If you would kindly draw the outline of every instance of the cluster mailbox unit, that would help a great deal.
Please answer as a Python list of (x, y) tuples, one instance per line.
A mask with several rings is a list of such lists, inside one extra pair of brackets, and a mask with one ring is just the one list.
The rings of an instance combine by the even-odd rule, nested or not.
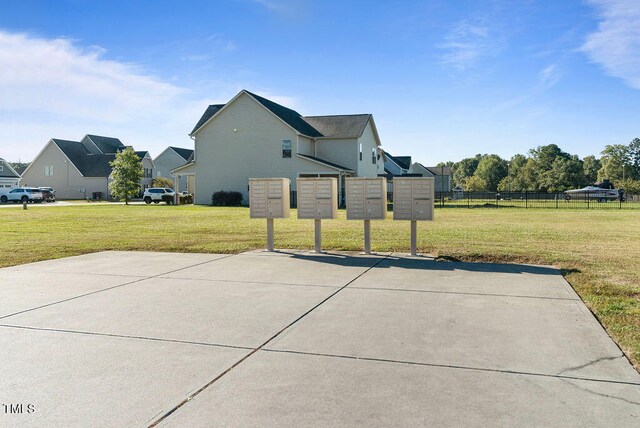
[(416, 255), (417, 227), (417, 221), (429, 221), (433, 220), (434, 205), (434, 179), (421, 177), (395, 177), (393, 181), (393, 216), (394, 220), (407, 220), (411, 221), (411, 255)]
[(289, 218), (290, 214), (290, 180), (286, 178), (249, 178), (249, 185), (250, 218), (267, 218), (267, 249), (274, 252), (274, 234), (273, 219), (278, 218)]
[(369, 178), (359, 178), (346, 178), (346, 198), (347, 220), (364, 220), (364, 252), (369, 255), (371, 251), (370, 234), (370, 220), (385, 219), (387, 211), (387, 181), (385, 177)]
[(297, 213), (299, 219), (314, 219), (315, 235), (315, 253), (321, 253), (321, 219), (333, 219), (337, 218), (338, 201), (337, 194), (337, 179), (330, 177), (321, 177), (317, 178), (297, 178)]
[[(411, 221), (411, 254), (416, 256), (417, 228), (417, 221), (433, 221), (434, 209), (434, 179), (421, 177), (393, 177), (393, 219)], [(370, 234), (370, 220), (385, 220), (387, 212), (387, 181), (385, 177), (369, 178), (346, 178), (346, 198), (347, 220), (364, 220), (364, 252), (369, 255), (371, 251)], [(317, 178), (297, 178), (297, 205), (298, 219), (315, 219), (315, 252), (321, 252), (321, 219), (337, 219), (338, 199), (336, 178), (326, 177)], [(286, 178), (249, 178), (250, 218), (267, 218), (267, 249), (274, 252), (274, 218), (288, 218), (290, 214), (290, 180)]]

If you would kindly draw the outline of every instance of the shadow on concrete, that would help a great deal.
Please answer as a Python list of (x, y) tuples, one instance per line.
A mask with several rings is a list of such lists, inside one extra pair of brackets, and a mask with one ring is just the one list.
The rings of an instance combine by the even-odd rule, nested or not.
[(451, 271), (458, 270), (472, 272), (505, 273), (516, 274), (556, 275), (563, 273), (558, 269), (551, 267), (517, 264), (479, 263), (474, 263), (454, 261), (439, 261), (431, 258), (405, 257), (392, 255), (380, 260), (385, 255), (360, 255), (356, 256), (347, 254), (333, 253), (326, 253), (320, 254), (279, 251), (280, 253), (289, 255), (295, 259), (332, 264), (339, 266), (364, 267), (371, 267), (375, 265), (376, 269), (381, 268), (393, 268), (439, 271)]

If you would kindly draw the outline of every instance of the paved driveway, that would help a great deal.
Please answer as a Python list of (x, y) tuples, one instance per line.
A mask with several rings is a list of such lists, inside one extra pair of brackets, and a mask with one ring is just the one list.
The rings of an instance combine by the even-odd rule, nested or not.
[(257, 251), (236, 255), (107, 252), (0, 269), (0, 426), (283, 426), (489, 425), (636, 426), (640, 425), (640, 377), (559, 273), (548, 267), (440, 262), (398, 255), (314, 254), (299, 252), (266, 253)]

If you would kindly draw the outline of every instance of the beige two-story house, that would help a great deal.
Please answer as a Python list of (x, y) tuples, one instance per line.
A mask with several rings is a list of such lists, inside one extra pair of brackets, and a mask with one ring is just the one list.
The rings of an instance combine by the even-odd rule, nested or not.
[(337, 177), (339, 185), (339, 198), (343, 200), (345, 183), (344, 179), (351, 176), (376, 177), (378, 173), (381, 144), (372, 114), (313, 116), (302, 116), (298, 112), (242, 89), (229, 103), (209, 106), (197, 123), (190, 135), (195, 143), (193, 159), (187, 164), (172, 171), (173, 176), (195, 175), (195, 203), (200, 204), (210, 204), (213, 193), (220, 190), (241, 192), (247, 201), (248, 195), (248, 179), (252, 177), (283, 177), (291, 179), (292, 191), (296, 190), (296, 177), (322, 176)]

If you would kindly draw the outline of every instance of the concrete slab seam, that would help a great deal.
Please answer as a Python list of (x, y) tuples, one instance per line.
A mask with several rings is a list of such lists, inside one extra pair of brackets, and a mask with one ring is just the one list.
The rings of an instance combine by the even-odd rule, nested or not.
[(204, 346), (248, 350), (253, 350), (253, 347), (236, 345), (231, 345), (215, 343), (182, 340), (130, 335), (124, 335), (107, 333), (93, 332), (75, 330), (35, 327), (7, 324), (0, 324), (0, 328), (8, 328), (38, 331), (65, 333), (93, 336), (106, 337), (141, 340), (194, 345)]
[(96, 294), (118, 288), (130, 285), (151, 279), (157, 278), (161, 276), (202, 265), (208, 263), (227, 258), (232, 256), (235, 254), (231, 254), (220, 258), (203, 262), (166, 272), (157, 275), (145, 277), (140, 277), (136, 280), (94, 291), (86, 293), (76, 296), (28, 309), (16, 312), (8, 315), (0, 316), (0, 320), (28, 312), (63, 303), (91, 295)]
[(338, 287), (336, 286), (317, 284), (285, 283), (287, 282), (276, 282), (240, 280), (214, 279), (194, 278), (179, 277), (167, 276), (163, 276), (158, 279), (176, 279), (192, 281), (216, 282), (233, 283), (243, 283), (254, 284), (275, 285), (296, 286), (313, 287), (336, 288)]
[[(345, 355), (308, 352), (291, 350), (285, 350), (264, 348), (259, 351), (267, 352), (292, 354), (312, 356), (377, 362), (396, 364), (454, 369), (459, 370), (478, 371), (483, 372), (498, 373), (514, 375), (553, 378), (569, 380), (587, 381), (597, 383), (606, 383), (637, 386), (640, 386), (640, 382), (634, 382), (603, 379), (587, 378), (557, 374), (552, 374), (500, 369), (495, 369), (478, 367), (431, 363), (370, 357), (364, 357)], [(623, 355), (611, 358), (613, 359), (625, 357)]]
[(399, 288), (369, 287), (352, 286), (348, 289), (371, 290), (389, 291), (400, 292), (431, 293), (438, 294), (466, 295), (479, 296), (504, 297), (520, 298), (549, 300), (572, 301), (582, 301), (578, 298), (572, 298), (552, 297), (538, 296), (516, 295), (489, 293), (456, 292), (452, 291), (432, 290), (399, 289)]
[(343, 290), (349, 285), (364, 275), (390, 256), (385, 256), (375, 263), (325, 298), (317, 304), (280, 330), (260, 345), (232, 365), (209, 382), (184, 399), (183, 401), (150, 424), (148, 428), (153, 428), (163, 421), (216, 382), (260, 350), (302, 319)]

